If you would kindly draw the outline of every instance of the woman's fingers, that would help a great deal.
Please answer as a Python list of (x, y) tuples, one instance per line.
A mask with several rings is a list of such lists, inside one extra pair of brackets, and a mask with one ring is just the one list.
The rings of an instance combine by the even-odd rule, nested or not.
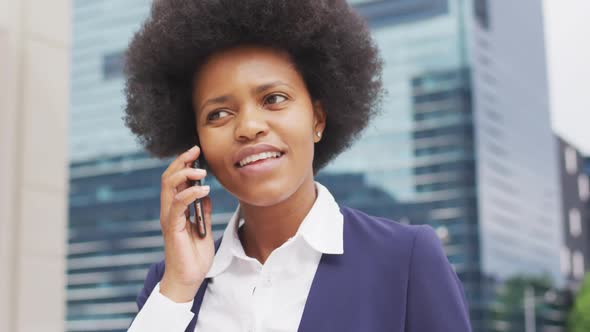
[(204, 169), (185, 168), (176, 172), (171, 175), (165, 180), (167, 188), (175, 189), (179, 192), (190, 186), (189, 181), (199, 180), (204, 179), (207, 173)]
[(187, 207), (198, 198), (202, 198), (208, 195), (210, 190), (210, 186), (193, 186), (183, 190), (175, 195), (173, 199), (169, 214), (171, 221), (176, 219), (179, 217), (186, 217), (185, 211), (189, 208)]
[(190, 149), (179, 155), (168, 167), (162, 174), (162, 178), (165, 178), (179, 170), (186, 167), (187, 164), (191, 163), (198, 158), (201, 149), (197, 146), (195, 146)]
[(172, 202), (174, 195), (190, 187), (190, 181), (203, 179), (206, 175), (206, 171), (203, 169), (195, 169), (191, 167), (184, 167), (172, 173), (168, 172), (171, 168), (170, 168), (165, 172), (166, 176), (162, 175), (161, 203), (162, 213), (167, 213), (168, 209)]

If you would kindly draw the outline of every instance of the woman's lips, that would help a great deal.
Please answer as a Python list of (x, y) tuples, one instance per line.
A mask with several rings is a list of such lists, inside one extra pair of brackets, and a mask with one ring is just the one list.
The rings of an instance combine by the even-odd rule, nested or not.
[(251, 176), (262, 175), (271, 171), (277, 168), (283, 161), (285, 154), (283, 153), (280, 157), (276, 158), (274, 157), (263, 159), (253, 162), (241, 167), (237, 167), (238, 172), (244, 175)]

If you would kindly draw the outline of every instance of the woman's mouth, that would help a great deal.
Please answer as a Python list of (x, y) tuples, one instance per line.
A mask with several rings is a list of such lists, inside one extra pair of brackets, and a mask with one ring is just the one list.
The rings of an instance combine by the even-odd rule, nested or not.
[(279, 166), (282, 162), (284, 158), (285, 153), (281, 152), (265, 152), (247, 157), (235, 165), (239, 172), (245, 175), (251, 176), (263, 174), (267, 172), (271, 171)]
[(246, 167), (252, 165), (260, 164), (271, 159), (276, 159), (280, 158), (285, 154), (281, 152), (277, 152), (273, 151), (274, 152), (263, 152), (258, 154), (252, 155), (243, 159), (243, 160), (235, 164), (236, 167), (241, 168)]

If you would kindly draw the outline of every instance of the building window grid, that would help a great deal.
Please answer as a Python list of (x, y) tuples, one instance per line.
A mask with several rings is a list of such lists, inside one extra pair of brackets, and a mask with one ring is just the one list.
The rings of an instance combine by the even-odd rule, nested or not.
[(580, 174), (578, 177), (578, 185), (579, 199), (584, 202), (588, 201), (590, 197), (590, 186), (588, 176), (584, 174)]
[(582, 279), (584, 275), (585, 270), (584, 263), (584, 258), (583, 254), (579, 251), (575, 251), (572, 257), (572, 273), (574, 277), (578, 279)]
[(567, 276), (569, 276), (571, 272), (571, 256), (569, 248), (565, 247), (562, 247), (560, 260), (562, 273)]
[(568, 213), (569, 227), (570, 235), (575, 238), (579, 237), (580, 236), (582, 232), (581, 215), (579, 209), (575, 208), (571, 208)]
[(417, 122), (432, 120), (437, 121), (442, 121), (446, 119), (449, 119), (454, 122), (458, 121), (469, 120), (472, 118), (470, 117), (466, 118), (461, 110), (458, 110), (454, 108), (441, 108), (436, 110), (428, 112), (414, 112), (414, 121)]
[(115, 78), (121, 77), (123, 73), (124, 59), (124, 52), (118, 51), (113, 53), (107, 54), (103, 56), (103, 62), (102, 71), (104, 80), (109, 80)]
[(470, 137), (472, 130), (471, 124), (467, 123), (461, 123), (463, 124), (458, 124), (441, 127), (437, 127), (419, 131), (415, 130), (413, 133), (413, 138), (416, 139), (445, 136), (450, 134), (461, 135), (466, 137)]
[(472, 151), (472, 147), (467, 145), (449, 145), (445, 146), (441, 146), (422, 148), (415, 149), (414, 153), (416, 157), (423, 156), (431, 156), (437, 154), (454, 153), (458, 153), (464, 155), (470, 154)]
[(568, 174), (573, 175), (577, 172), (577, 155), (575, 149), (569, 146), (567, 146), (564, 153), (565, 163), (566, 169), (568, 173)]

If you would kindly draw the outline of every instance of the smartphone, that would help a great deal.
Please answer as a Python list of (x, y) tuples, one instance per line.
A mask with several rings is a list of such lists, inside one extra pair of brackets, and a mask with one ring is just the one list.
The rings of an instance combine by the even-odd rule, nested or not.
[[(204, 218), (203, 207), (201, 199), (197, 199), (193, 202), (193, 206), (195, 213), (194, 223), (196, 223), (197, 231), (198, 235), (202, 238), (206, 237), (207, 233), (205, 222)], [(200, 168), (199, 158), (197, 158), (192, 165), (193, 168)], [(195, 180), (193, 185), (199, 186), (203, 185), (201, 180)], [(193, 222), (190, 218), (188, 219)]]

